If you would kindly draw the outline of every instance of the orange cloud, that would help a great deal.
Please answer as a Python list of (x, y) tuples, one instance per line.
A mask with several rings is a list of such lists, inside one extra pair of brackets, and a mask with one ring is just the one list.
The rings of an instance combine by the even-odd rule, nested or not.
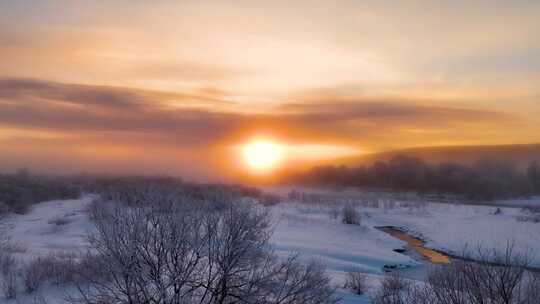
[[(403, 100), (327, 100), (282, 104), (265, 113), (258, 111), (245, 111), (243, 105), (212, 97), (208, 98), (206, 93), (175, 93), (103, 86), (93, 86), (23, 79), (0, 79), (0, 130), (5, 130), (0, 137), (2, 146), (11, 148), (3, 150), (3, 158), (7, 159), (10, 153), (18, 156), (19, 161), (13, 164), (25, 164), (26, 160), (54, 157), (55, 153), (72, 162), (77, 170), (87, 170), (99, 168), (114, 168), (127, 171), (131, 165), (132, 171), (205, 172), (205, 176), (217, 176), (225, 170), (233, 170), (229, 164), (235, 158), (228, 149), (258, 135), (268, 135), (292, 146), (327, 146), (326, 151), (333, 151), (331, 147), (347, 146), (357, 150), (374, 151), (389, 148), (447, 143), (499, 143), (500, 135), (518, 131), (525, 123), (517, 116), (499, 111), (437, 106), (418, 105)], [(137, 167), (141, 158), (161, 165)], [(330, 152), (319, 157), (331, 157)], [(123, 165), (113, 166), (115, 162)]]

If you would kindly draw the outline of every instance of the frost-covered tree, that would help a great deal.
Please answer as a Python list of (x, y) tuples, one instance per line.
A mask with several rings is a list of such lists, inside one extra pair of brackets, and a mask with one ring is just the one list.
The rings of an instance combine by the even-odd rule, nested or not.
[(93, 257), (94, 263), (88, 263), (81, 273), (87, 283), (79, 285), (80, 296), (71, 300), (86, 303), (164, 303), (168, 304), (199, 303), (299, 303), (330, 303), (335, 301), (328, 277), (318, 263), (301, 264), (295, 255), (285, 260), (276, 258), (269, 243), (270, 232), (268, 214), (262, 209), (246, 203), (232, 202), (221, 204), (213, 202), (200, 202), (195, 204), (177, 195), (171, 195), (161, 190), (145, 192), (145, 198), (130, 206), (112, 201), (96, 203), (90, 211), (97, 230), (89, 239), (94, 248)]

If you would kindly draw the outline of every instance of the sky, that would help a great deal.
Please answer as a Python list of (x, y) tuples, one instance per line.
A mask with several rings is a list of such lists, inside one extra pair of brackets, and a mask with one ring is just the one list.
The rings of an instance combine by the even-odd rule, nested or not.
[(87, 172), (158, 174), (180, 175), (203, 179), (227, 178), (247, 169), (239, 151), (248, 143), (262, 139), (287, 147), (283, 166), (409, 147), (457, 145), (520, 144), (540, 142), (540, 1), (347, 1), (136, 1), (0, 0), (0, 171), (26, 167), (39, 171), (64, 173)]

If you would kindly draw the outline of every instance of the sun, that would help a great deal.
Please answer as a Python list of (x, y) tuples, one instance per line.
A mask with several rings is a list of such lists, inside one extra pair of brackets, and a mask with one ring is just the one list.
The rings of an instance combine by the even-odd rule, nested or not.
[(257, 171), (261, 172), (265, 172), (275, 168), (283, 158), (284, 148), (280, 145), (270, 141), (264, 140), (259, 140), (248, 143), (242, 149), (244, 159), (248, 166)]

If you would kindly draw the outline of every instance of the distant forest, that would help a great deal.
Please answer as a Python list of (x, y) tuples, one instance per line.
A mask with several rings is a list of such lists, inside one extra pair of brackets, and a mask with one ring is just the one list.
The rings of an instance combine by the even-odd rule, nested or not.
[[(164, 189), (177, 189), (179, 196), (192, 202), (233, 200), (242, 197), (252, 197), (260, 199), (264, 204), (277, 198), (263, 194), (259, 189), (237, 185), (215, 184), (201, 184), (185, 182), (180, 178), (169, 177), (118, 176), (81, 175), (75, 176), (57, 176), (35, 175), (23, 169), (13, 174), (0, 174), (0, 217), (8, 213), (24, 214), (30, 211), (31, 206), (44, 201), (60, 199), (75, 199), (80, 197), (82, 193), (98, 193), (103, 199), (114, 200), (118, 198), (111, 197), (111, 193), (122, 194), (121, 200), (127, 203), (137, 204), (137, 200), (146, 195), (151, 195), (150, 190), (154, 192)], [(139, 193), (143, 189), (149, 193)]]
[(525, 171), (519, 169), (511, 163), (485, 160), (479, 161), (472, 165), (464, 165), (456, 163), (429, 164), (418, 158), (403, 156), (396, 156), (388, 161), (379, 161), (369, 165), (351, 168), (344, 166), (322, 166), (316, 167), (306, 172), (291, 175), (287, 178), (287, 182), (298, 184), (321, 186), (361, 187), (386, 189), (394, 191), (414, 191), (422, 193), (444, 193), (461, 195), (474, 200), (489, 200), (528, 197), (532, 195), (540, 195), (540, 166), (538, 162), (532, 162)]
[(31, 175), (28, 170), (20, 170), (15, 174), (0, 174), (0, 216), (9, 212), (21, 214), (27, 213), (31, 205), (39, 202), (56, 199), (71, 199), (78, 198), (81, 193), (80, 187), (77, 186), (71, 178), (63, 177), (37, 176)]

